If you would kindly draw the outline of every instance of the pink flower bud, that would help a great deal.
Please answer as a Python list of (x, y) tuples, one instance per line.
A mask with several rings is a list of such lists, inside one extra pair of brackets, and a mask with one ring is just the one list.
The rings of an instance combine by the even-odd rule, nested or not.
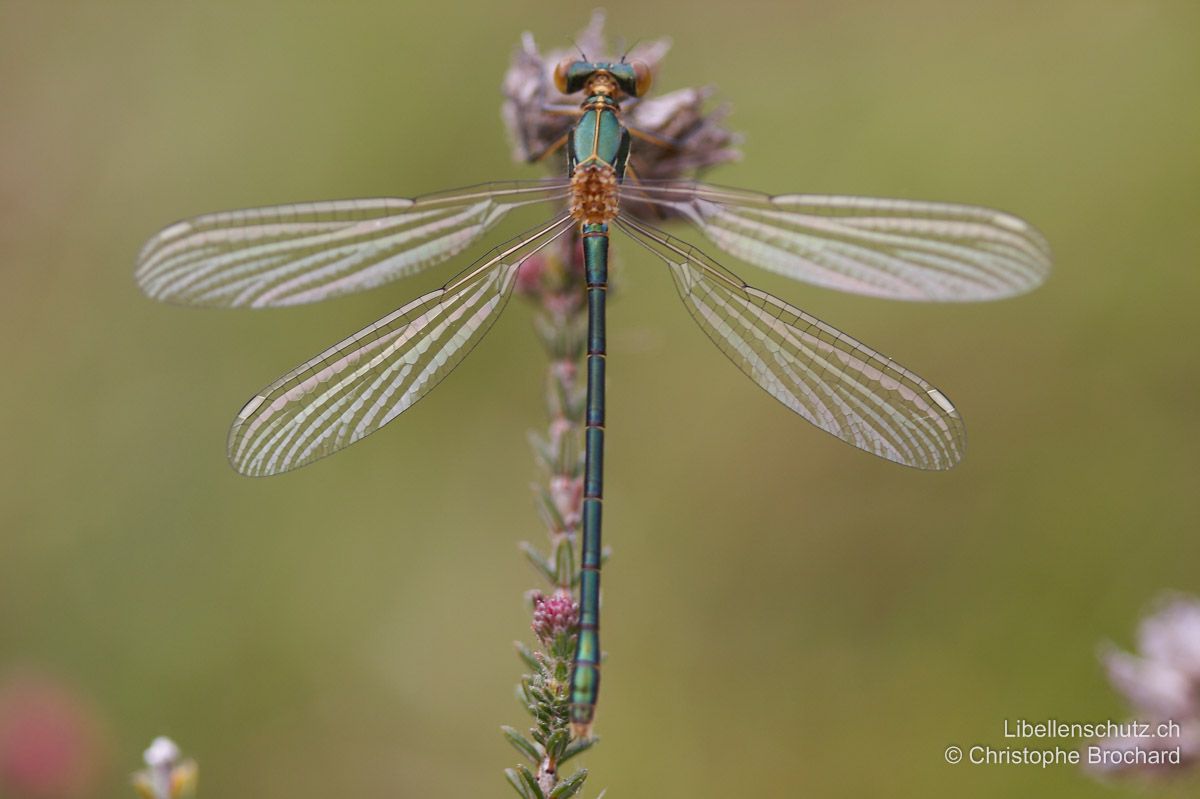
[(579, 605), (569, 593), (560, 590), (548, 597), (537, 592), (533, 597), (534, 606), (532, 628), (535, 634), (544, 645), (548, 645), (558, 636), (574, 634), (579, 622)]

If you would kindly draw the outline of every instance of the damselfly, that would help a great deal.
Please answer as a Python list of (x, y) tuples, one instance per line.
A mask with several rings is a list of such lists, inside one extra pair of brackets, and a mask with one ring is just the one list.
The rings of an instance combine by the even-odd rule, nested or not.
[(202, 306), (272, 307), (312, 302), (376, 286), (430, 267), (460, 253), (516, 208), (547, 203), (559, 209), (548, 221), (485, 254), (446, 285), (405, 305), (299, 366), (255, 395), (238, 413), (229, 435), (228, 454), (234, 469), (251, 476), (273, 475), (311, 463), (381, 428), (435, 387), (478, 342), (507, 303), (521, 262), (567, 233), (582, 237), (588, 314), (581, 621), (571, 685), (571, 720), (578, 735), (589, 729), (598, 692), (602, 476), (605, 427), (605, 313), (610, 229), (615, 227), (667, 265), (683, 303), (701, 328), (742, 371), (783, 404), (827, 433), (882, 458), (923, 469), (948, 469), (963, 457), (965, 438), (961, 417), (944, 393), (913, 373), (819, 319), (746, 283), (693, 246), (664, 233), (653, 224), (661, 215), (687, 219), (721, 249), (752, 264), (809, 283), (867, 295), (908, 300), (963, 301), (995, 299), (1027, 291), (1042, 281), (1050, 267), (1047, 243), (1030, 224), (1005, 213), (964, 205), (812, 195), (771, 196), (684, 180), (643, 180), (630, 170), (629, 155), (643, 141), (622, 119), (621, 102), (646, 95), (651, 71), (641, 63), (592, 62), (582, 58), (563, 61), (553, 73), (560, 92), (584, 96), (568, 132), (557, 146), (566, 148), (566, 174), (556, 179), (485, 184), (417, 198), (319, 202), (204, 215), (172, 225), (151, 239), (139, 255), (137, 279), (148, 296), (167, 301)]

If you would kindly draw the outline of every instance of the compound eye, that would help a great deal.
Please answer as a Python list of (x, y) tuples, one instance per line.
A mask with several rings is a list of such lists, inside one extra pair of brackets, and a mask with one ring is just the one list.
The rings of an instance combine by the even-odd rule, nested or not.
[(645, 96), (649, 91), (652, 81), (652, 75), (650, 69), (644, 62), (636, 61), (631, 64), (636, 79), (635, 88), (638, 97)]
[(571, 58), (565, 58), (555, 66), (553, 74), (554, 83), (559, 92), (563, 94), (568, 94), (567, 79), (568, 73), (575, 60)]

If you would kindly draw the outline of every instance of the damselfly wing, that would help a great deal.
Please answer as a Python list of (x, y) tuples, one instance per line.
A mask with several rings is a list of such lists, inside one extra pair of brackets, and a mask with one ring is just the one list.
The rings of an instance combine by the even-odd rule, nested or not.
[(916, 374), (805, 311), (745, 283), (699, 249), (658, 229), (657, 218), (682, 218), (723, 251), (747, 263), (811, 284), (874, 297), (947, 302), (990, 300), (1017, 295), (1041, 284), (1050, 270), (1049, 246), (1032, 226), (1011, 214), (967, 205), (833, 196), (769, 195), (684, 180), (640, 180), (626, 170), (636, 141), (621, 119), (621, 101), (641, 98), (649, 88), (649, 70), (641, 64), (580, 61), (564, 61), (554, 73), (560, 91), (584, 96), (561, 146), (566, 149), (566, 175), (549, 180), (491, 183), (410, 199), (391, 198), (298, 204), (203, 215), (167, 227), (148, 242), (138, 258), (137, 280), (147, 295), (167, 302), (214, 307), (277, 307), (313, 302), (370, 288), (419, 272), (463, 253), (514, 209), (552, 205), (549, 220), (484, 255), (440, 289), (413, 300), (311, 359), (254, 395), (236, 416), (228, 441), (229, 460), (241, 474), (274, 475), (311, 463), (377, 431), (424, 396), (461, 362), (504, 309), (522, 262), (567, 233), (580, 238), (584, 252), (588, 309), (587, 398), (580, 627), (571, 686), (571, 719), (577, 735), (588, 735), (599, 687), (599, 585), (603, 467), (607, 267), (610, 230), (614, 225), (667, 266), (688, 312), (711, 340), (739, 369), (799, 417), (859, 449), (900, 464), (928, 470), (950, 469), (964, 457), (966, 435), (960, 415), (944, 393)]

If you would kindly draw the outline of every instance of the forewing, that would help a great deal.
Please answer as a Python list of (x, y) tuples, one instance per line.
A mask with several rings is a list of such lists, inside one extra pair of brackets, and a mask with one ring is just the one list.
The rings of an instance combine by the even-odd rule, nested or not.
[(780, 402), (813, 424), (860, 449), (898, 463), (924, 469), (947, 469), (958, 463), (965, 451), (965, 430), (959, 414), (944, 394), (916, 375), (836, 329), (773, 296), (749, 286), (691, 246), (637, 222), (623, 220), (617, 225), (668, 264), (681, 298), (700, 327), (741, 370)]
[(450, 373), (488, 330), (508, 300), (520, 262), (570, 228), (572, 221), (565, 217), (493, 250), (455, 281), (408, 304), (325, 351), (276, 381), (246, 403), (231, 426), (227, 453), (234, 468), (249, 476), (272, 475), (302, 466), (337, 451), (381, 428), (421, 398)]
[(563, 180), (487, 184), (411, 199), (389, 198), (308, 203), (208, 214), (170, 225), (148, 241), (138, 257), (136, 279), (143, 291), (152, 298), (179, 304), (224, 307), (265, 307), (301, 304), (374, 287), (441, 262), (461, 252), (515, 207), (560, 199), (567, 193)]
[(723, 250), (747, 262), (792, 278), (843, 291), (900, 300), (973, 301), (997, 299), (1029, 291), (1044, 281), (1050, 271), (1050, 251), (1044, 238), (1032, 225), (1007, 213), (968, 205), (840, 196), (796, 195), (774, 196), (692, 182), (628, 183), (621, 190), (634, 204), (662, 208), (687, 218)]

